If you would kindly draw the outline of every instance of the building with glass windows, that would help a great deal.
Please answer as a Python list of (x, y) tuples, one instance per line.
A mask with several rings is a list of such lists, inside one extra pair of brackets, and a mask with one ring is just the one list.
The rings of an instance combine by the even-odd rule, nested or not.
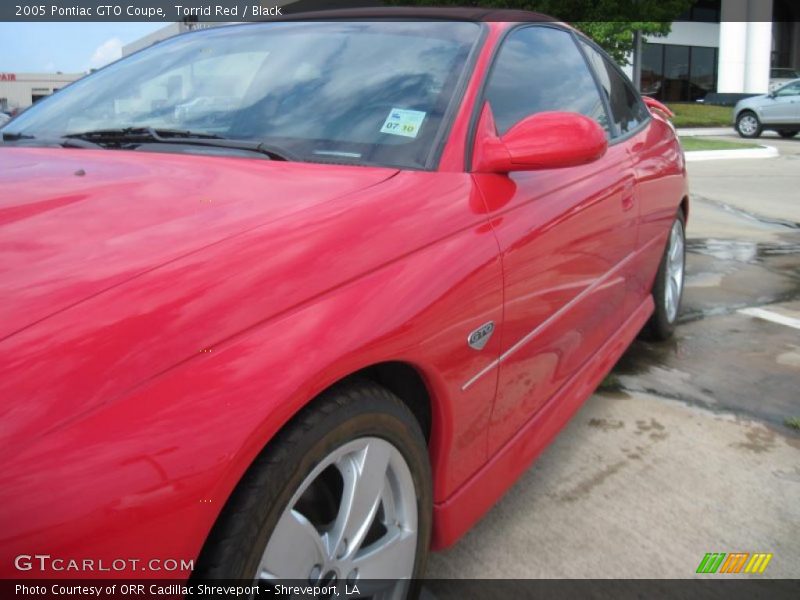
[(693, 8), (673, 23), (672, 32), (667, 37), (647, 37), (643, 46), (641, 84), (642, 93), (667, 102), (694, 101), (702, 99), (710, 92), (725, 94), (765, 94), (776, 83), (800, 76), (800, 3), (796, 0), (699, 0)]
[(28, 107), (37, 101), (57, 91), (61, 88), (84, 76), (86, 73), (34, 73), (4, 72), (0, 75), (0, 111), (14, 112)]

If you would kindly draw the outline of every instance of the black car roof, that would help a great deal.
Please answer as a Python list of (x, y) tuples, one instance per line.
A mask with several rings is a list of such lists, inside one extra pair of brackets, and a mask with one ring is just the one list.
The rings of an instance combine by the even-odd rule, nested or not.
[(388, 19), (433, 20), (456, 20), (480, 22), (548, 22), (561, 23), (558, 19), (539, 13), (529, 11), (505, 9), (490, 9), (475, 7), (377, 7), (373, 8), (350, 8), (316, 11), (288, 14), (275, 20), (331, 20), (354, 19), (362, 20), (373, 19), (379, 20)]

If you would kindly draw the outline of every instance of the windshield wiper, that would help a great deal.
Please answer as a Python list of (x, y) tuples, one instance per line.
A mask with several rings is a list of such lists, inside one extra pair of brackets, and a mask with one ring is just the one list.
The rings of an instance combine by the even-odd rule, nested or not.
[(24, 134), (20, 132), (13, 133), (11, 132), (2, 132), (2, 139), (5, 141), (16, 141), (26, 139), (35, 139), (35, 136), (28, 134)]
[(96, 143), (101, 145), (106, 144), (112, 145), (154, 143), (173, 144), (181, 144), (225, 148), (256, 152), (266, 155), (273, 160), (297, 160), (294, 156), (285, 150), (259, 141), (231, 139), (219, 135), (199, 132), (148, 127), (130, 127), (117, 129), (104, 129), (68, 134), (64, 138), (78, 139)]
[(124, 128), (116, 128), (100, 129), (67, 134), (63, 137), (113, 142), (117, 141), (121, 142), (136, 141), (159, 141), (167, 137), (186, 139), (222, 139), (219, 135), (184, 130), (156, 128), (152, 127), (126, 127)]
[(33, 141), (35, 145), (56, 145), (69, 148), (103, 148), (98, 144), (87, 140), (79, 139), (72, 139), (67, 137), (55, 138), (38, 138), (34, 135), (21, 133), (4, 132), (2, 135), (2, 141), (23, 141), (21, 142)]

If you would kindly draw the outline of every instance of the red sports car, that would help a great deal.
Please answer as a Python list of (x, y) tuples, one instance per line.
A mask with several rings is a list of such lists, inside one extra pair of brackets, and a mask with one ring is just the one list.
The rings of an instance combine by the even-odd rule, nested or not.
[(540, 16), (499, 13), (389, 10), (372, 16), (353, 13), (327, 20), (293, 20), (212, 28), (165, 40), (79, 80), (4, 126), (0, 151), (0, 507), (0, 562), (5, 577), (180, 577), (357, 582), (420, 577), (429, 551), (451, 545), (493, 505), (572, 416), (643, 327), (658, 339), (671, 335), (682, 293), (688, 192), (683, 155), (671, 123), (645, 103), (618, 67), (593, 42), (568, 26)]

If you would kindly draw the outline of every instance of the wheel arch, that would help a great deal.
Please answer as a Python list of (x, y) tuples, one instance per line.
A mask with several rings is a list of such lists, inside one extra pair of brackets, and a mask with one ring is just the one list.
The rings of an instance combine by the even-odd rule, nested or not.
[(430, 441), (433, 424), (433, 405), (434, 397), (420, 369), (409, 363), (401, 361), (387, 361), (364, 368), (352, 374), (347, 378), (366, 378), (387, 389), (399, 398), (408, 408), (419, 424), (426, 441)]
[[(419, 424), (426, 441), (430, 442), (434, 426), (435, 396), (422, 370), (418, 365), (402, 360), (386, 360), (365, 366), (336, 378), (302, 404), (292, 417), (280, 426), (279, 430), (285, 429), (302, 411), (311, 406), (323, 395), (338, 386), (360, 380), (367, 380), (388, 390), (400, 399), (406, 406)], [(262, 452), (269, 446), (270, 440), (266, 440)]]
[(398, 360), (387, 360), (363, 367), (338, 377), (298, 406), (297, 410), (279, 427), (274, 435), (265, 440), (261, 448), (238, 477), (235, 483), (224, 496), (222, 506), (206, 534), (198, 551), (198, 560), (205, 551), (221, 521), (227, 513), (230, 502), (247, 475), (258, 461), (259, 457), (268, 452), (278, 433), (283, 431), (299, 418), (303, 412), (309, 409), (328, 392), (343, 385), (367, 381), (383, 387), (398, 397), (409, 410), (419, 424), (428, 446), (426, 450), (432, 473), (435, 467), (430, 442), (434, 424), (434, 394), (421, 368), (409, 362)]
[[(394, 412), (403, 420), (401, 430), (412, 434), (417, 442), (421, 441), (419, 435), (408, 426), (408, 421), (426, 419), (428, 393), (422, 376), (413, 365), (398, 361), (388, 361), (369, 366), (349, 374), (330, 384), (307, 402), (281, 426), (277, 433), (265, 443), (231, 489), (205, 537), (194, 561), (194, 569), (190, 575), (192, 580), (198, 581), (215, 576), (212, 571), (218, 567), (219, 561), (214, 552), (231, 544), (225, 538), (231, 531), (231, 523), (245, 509), (253, 505), (251, 501), (254, 477), (268, 465), (286, 464), (289, 459), (290, 474), (303, 473), (304, 464), (314, 466), (320, 463), (300, 461), (298, 465), (293, 465), (286, 449), (273, 446), (278, 439), (283, 444), (296, 445), (300, 436), (314, 433), (320, 414), (324, 419), (336, 414), (348, 424), (350, 416), (339, 411), (349, 409), (354, 393), (360, 393), (359, 399), (368, 412), (383, 401), (385, 407), (397, 409), (397, 403), (382, 390), (390, 391), (409, 409), (410, 417)], [(424, 474), (426, 461), (430, 467), (430, 453), (426, 444), (414, 443), (412, 455), (419, 468), (416, 472)], [(417, 498), (430, 499), (431, 490), (428, 486), (421, 494), (417, 488)], [(270, 481), (268, 488), (274, 488), (272, 478), (262, 478), (259, 487)], [(282, 486), (280, 478), (275, 478), (275, 485), (284, 490), (289, 489)], [(345, 431), (343, 435), (352, 437), (352, 432)], [(369, 426), (374, 422), (370, 413)], [(240, 552), (234, 556), (238, 562)], [(427, 533), (422, 539), (430, 539)], [(421, 393), (425, 398), (414, 396)], [(420, 422), (423, 435), (425, 430)], [(428, 475), (422, 481), (428, 481)], [(425, 544), (417, 547), (429, 547)], [(384, 438), (391, 441), (391, 436)]]
[[(302, 405), (295, 415), (279, 428), (282, 429), (289, 425), (302, 410), (310, 406), (320, 397), (334, 388), (345, 383), (361, 380), (368, 380), (388, 390), (400, 399), (406, 406), (419, 424), (426, 441), (430, 443), (434, 422), (434, 393), (430, 388), (421, 368), (409, 362), (398, 360), (388, 360), (370, 365), (351, 372), (336, 379)], [(267, 440), (264, 449), (270, 444)]]
[(435, 411), (442, 408), (435, 404), (436, 395), (420, 367), (407, 361), (397, 360), (385, 360), (340, 373), (328, 379), (323, 385), (304, 397), (294, 399), (292, 413), (287, 418), (276, 424), (271, 435), (261, 439), (256, 452), (247, 463), (228, 495), (232, 494), (241, 479), (261, 454), (268, 451), (276, 436), (292, 424), (304, 410), (313, 409), (314, 404), (327, 393), (341, 385), (365, 380), (381, 386), (397, 396), (407, 407), (419, 424), (428, 445), (428, 456), (433, 471), (435, 463), (430, 444), (436, 422)]

